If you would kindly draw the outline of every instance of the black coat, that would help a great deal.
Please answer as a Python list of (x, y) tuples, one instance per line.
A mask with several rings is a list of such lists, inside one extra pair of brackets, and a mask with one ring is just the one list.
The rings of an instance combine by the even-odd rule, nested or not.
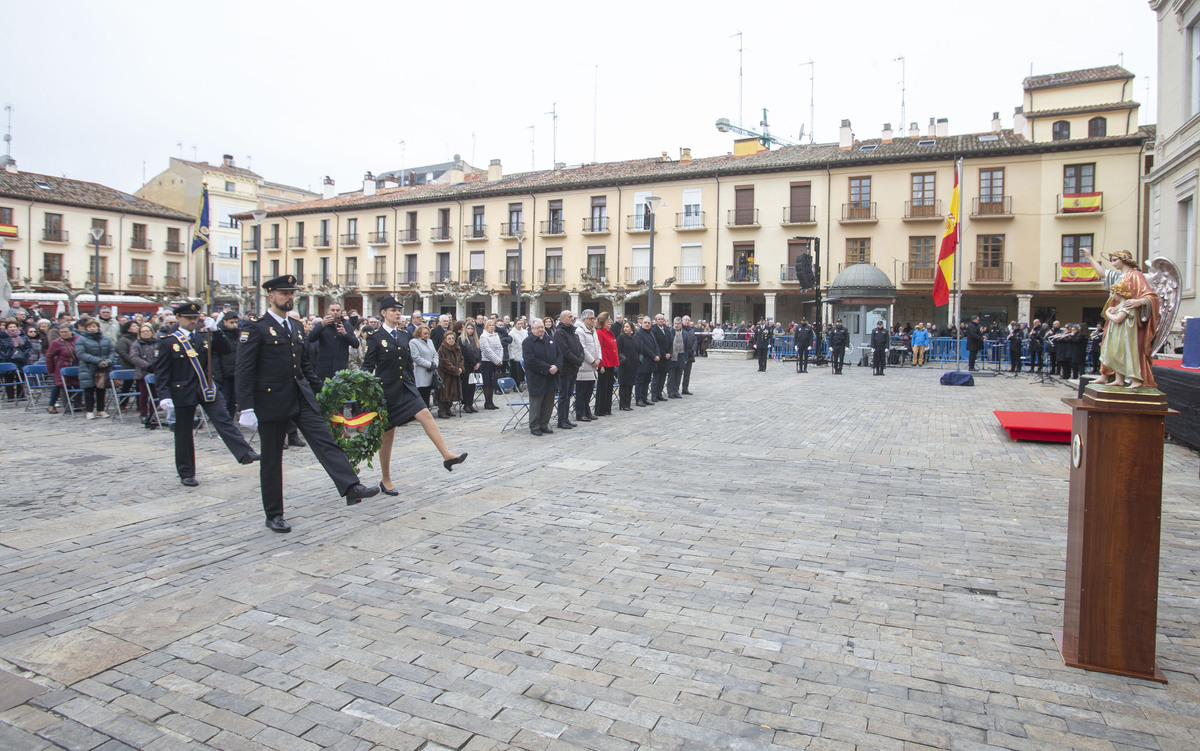
[(634, 384), (638, 370), (640, 359), (640, 354), (638, 346), (634, 339), (633, 335), (621, 333), (616, 339), (619, 363), (617, 370), (617, 378), (620, 385), (627, 386)]
[(669, 325), (665, 325), (661, 328), (657, 325), (652, 325), (651, 330), (659, 350), (661, 359), (657, 365), (665, 366), (669, 364), (666, 357), (672, 353), (673, 328)]
[[(380, 380), (390, 412), (410, 397), (421, 398), (416, 387), (413, 374), (414, 365), (409, 344), (410, 336), (401, 329), (398, 343), (382, 326), (367, 336), (367, 350), (363, 360), (362, 370), (373, 373)], [(389, 414), (389, 420), (393, 425), (400, 424), (402, 417)]]
[(848, 330), (843, 326), (834, 326), (828, 337), (829, 345), (831, 349), (845, 349), (849, 344), (850, 340)]
[(237, 393), (236, 402), (241, 409), (253, 409), (260, 422), (278, 422), (296, 417), (299, 413), (299, 403), (302, 398), (314, 412), (321, 413), (315, 395), (321, 386), (305, 347), (299, 322), (291, 321), (286, 332), (269, 312), (258, 321), (249, 323), (241, 332), (237, 354), (235, 382)]
[(984, 337), (977, 322), (971, 321), (967, 326), (967, 333), (966, 337), (967, 341), (966, 347), (968, 352), (977, 352), (983, 349), (985, 345)]
[[(203, 401), (200, 380), (185, 349), (172, 334), (160, 340), (154, 365), (155, 393), (160, 398), (171, 398), (176, 406), (195, 406)], [(199, 367), (208, 374), (210, 341), (214, 364), (218, 358), (218, 353), (227, 355), (228, 345), (219, 333), (203, 331), (196, 335), (189, 336)], [(175, 331), (187, 332), (175, 327)]]
[(764, 325), (755, 327), (752, 341), (754, 349), (767, 349), (773, 342), (774, 331), (770, 326)]
[(584, 349), (573, 324), (560, 324), (554, 339), (562, 358), (562, 369), (566, 371), (577, 372), (584, 361)]
[[(241, 330), (236, 328), (232, 330), (226, 329), (222, 326), (220, 330), (214, 335), (214, 341), (223, 340), (228, 349), (224, 351), (218, 346), (214, 346), (213, 357), (213, 378), (219, 382), (226, 379), (231, 379), (235, 377), (236, 365), (236, 356)], [(228, 397), (232, 398), (234, 394), (229, 394)]]
[(806, 351), (811, 348), (814, 338), (814, 333), (811, 327), (802, 325), (795, 332), (794, 340), (797, 351)]
[(878, 351), (886, 351), (890, 343), (890, 335), (886, 328), (877, 328), (872, 330), (870, 338), (870, 345), (873, 350)]
[(348, 320), (343, 322), (344, 333), (338, 333), (336, 325), (325, 327), (322, 321), (317, 321), (307, 337), (307, 342), (317, 344), (317, 351), (314, 369), (318, 376), (323, 379), (328, 378), (337, 372), (348, 367), (349, 355), (349, 348), (360, 346)]
[(468, 374), (475, 371), (475, 366), (480, 364), (482, 360), (480, 348), (475, 343), (474, 339), (461, 335), (458, 339), (463, 358), (463, 373)]
[(531, 334), (521, 343), (525, 374), (529, 395), (539, 395), (557, 392), (557, 376), (549, 371), (550, 366), (556, 366), (560, 371), (562, 367), (562, 358), (556, 346), (547, 334), (540, 338)]
[(641, 359), (638, 370), (639, 373), (650, 373), (655, 371), (657, 364), (654, 357), (661, 357), (661, 351), (653, 332), (653, 326), (650, 330), (639, 328), (634, 334), (634, 339), (641, 355)]
[(446, 333), (446, 329), (439, 324), (431, 328), (430, 333), (430, 341), (433, 343), (435, 350), (439, 350)]

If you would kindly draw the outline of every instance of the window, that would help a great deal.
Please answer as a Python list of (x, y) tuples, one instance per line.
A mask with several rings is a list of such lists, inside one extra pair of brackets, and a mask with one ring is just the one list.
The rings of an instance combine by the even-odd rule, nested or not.
[(979, 281), (1004, 281), (1004, 235), (979, 235), (977, 239), (977, 250), (974, 280)]
[(606, 264), (606, 246), (589, 246), (587, 249), (587, 273), (597, 277), (604, 277), (607, 275)]
[(318, 284), (328, 284), (330, 280), (330, 257), (321, 257), (318, 261), (319, 265), (318, 280)]
[(732, 276), (728, 281), (745, 282), (758, 282), (758, 268), (754, 258), (755, 247), (753, 242), (741, 242), (733, 244), (734, 264), (732, 271)]
[(754, 207), (754, 186), (735, 186), (735, 201), (734, 216), (732, 224), (739, 225), (750, 225), (757, 224), (757, 219)]
[(472, 213), (471, 236), (477, 238), (482, 238), (486, 236), (485, 206), (473, 206)]
[(418, 258), (417, 254), (406, 254), (404, 258), (404, 269), (401, 283), (410, 284), (417, 284), (418, 262)]
[(871, 177), (850, 177), (849, 182), (849, 203), (847, 209), (847, 219), (869, 219), (871, 215)]
[(911, 175), (911, 216), (936, 216), (935, 193), (935, 173), (919, 173)]
[(350, 245), (358, 244), (358, 239), (357, 218), (348, 218), (346, 226), (347, 231), (343, 239), (343, 244)]
[(1063, 195), (1069, 195), (1095, 192), (1095, 163), (1064, 165)]
[(62, 254), (54, 253), (43, 253), (43, 259), (42, 278), (47, 281), (63, 281), (63, 275)]
[(180, 239), (180, 228), (170, 227), (167, 230), (167, 243), (166, 248), (167, 252), (182, 252), (182, 245)]
[(1194, 225), (1195, 221), (1194, 201), (1192, 196), (1178, 203), (1178, 210), (1177, 231), (1178, 235), (1176, 259), (1182, 282), (1182, 291), (1187, 294), (1195, 294), (1195, 282), (1196, 246)]
[(15, 281), (18, 277), (18, 272), (13, 265), (13, 252), (11, 249), (5, 250), (0, 248), (0, 259), (2, 259), (6, 269), (8, 270), (8, 278)]
[(1068, 121), (1064, 120), (1053, 122), (1052, 129), (1052, 141), (1058, 141), (1069, 140), (1070, 136), (1070, 125)]
[(485, 277), (486, 273), (485, 268), (485, 251), (471, 251), (469, 257), (469, 277), (468, 281), (482, 283), (486, 281)]
[(305, 237), (304, 239), (305, 222), (299, 221), (295, 223), (296, 232), (296, 236), (293, 241), (292, 245), (295, 247), (301, 248), (305, 247)]
[(935, 236), (917, 236), (909, 238), (909, 254), (906, 281), (934, 281), (934, 258)]
[(46, 213), (44, 216), (44, 240), (51, 242), (67, 242), (67, 234), (62, 227), (62, 214)]
[(166, 267), (166, 280), (167, 284), (178, 284), (180, 280), (180, 276), (181, 264), (178, 262), (167, 262)]
[(235, 183), (231, 181), (225, 181), (225, 192), (232, 193), (236, 192)]
[(450, 264), (450, 254), (446, 252), (436, 254), (436, 278), (439, 282), (451, 277)]
[(97, 274), (101, 282), (108, 284), (110, 281), (107, 277), (107, 258), (103, 257), (98, 258), (92, 257), (89, 260), (89, 273), (88, 282), (93, 283)]
[(384, 255), (378, 255), (373, 260), (373, 276), (370, 282), (372, 286), (378, 285), (381, 286), (386, 285), (387, 281), (386, 276), (386, 267), (387, 257)]
[(358, 286), (358, 273), (357, 257), (345, 258), (345, 286)]
[(1004, 185), (1004, 169), (981, 169), (979, 175), (979, 210), (979, 214), (998, 213), (1003, 213)]
[(550, 285), (563, 285), (563, 261), (561, 248), (548, 248), (546, 251), (546, 263), (544, 283)]
[(0, 207), (0, 224), (7, 225), (13, 225), (13, 210), (9, 207)]
[(814, 221), (813, 210), (811, 203), (811, 182), (796, 182), (789, 185), (789, 205), (786, 212), (787, 221), (794, 223), (809, 222)]
[(304, 258), (293, 259), (293, 274), (297, 279), (302, 281), (304, 277)]
[(511, 284), (515, 284), (520, 276), (521, 266), (520, 256), (515, 248), (507, 251), (505, 262), (505, 281)]
[(144, 259), (132, 259), (130, 269), (130, 284), (138, 286), (148, 286), (150, 282), (148, 274), (148, 261)]
[(680, 249), (680, 265), (675, 275), (678, 283), (689, 284), (699, 284), (704, 282), (702, 258), (702, 243), (683, 243)]
[(701, 189), (685, 189), (683, 192), (683, 211), (680, 217), (680, 228), (700, 228), (704, 224), (701, 211), (701, 201), (702, 193)]
[(270, 237), (268, 238), (267, 249), (278, 249), (280, 242), (280, 225), (276, 223), (271, 225)]
[[(91, 221), (91, 225), (92, 229), (99, 229), (101, 234), (99, 242), (101, 246), (111, 246), (111, 240), (108, 235), (107, 230), (108, 221), (104, 219), (99, 219), (93, 218)], [(88, 238), (90, 245), (91, 239), (90, 234)]]
[(280, 263), (278, 259), (272, 259), (269, 263), (269, 278), (274, 278), (280, 276)]
[(438, 211), (438, 216), (437, 233), (438, 239), (450, 239), (450, 208), (440, 208)]
[(1080, 251), (1085, 250), (1091, 252), (1093, 245), (1093, 234), (1082, 234), (1080, 235), (1062, 235), (1062, 243), (1061, 262), (1065, 264), (1068, 263), (1079, 263), (1084, 262)]
[(589, 219), (588, 231), (595, 232), (604, 232), (608, 230), (607, 224), (606, 203), (606, 196), (591, 196), (591, 211)]
[(631, 258), (632, 266), (628, 268), (626, 282), (631, 283), (648, 279), (650, 270), (649, 263), (649, 245), (633, 245), (631, 248)]
[(380, 215), (375, 217), (375, 232), (378, 234), (386, 233), (387, 229), (387, 219), (386, 215)]
[(519, 203), (510, 203), (508, 209), (508, 220), (509, 230), (508, 234), (512, 235), (517, 233), (523, 231), (523, 204)]
[(328, 247), (330, 244), (330, 219), (322, 219), (319, 224), (319, 228), (317, 240), (317, 247)]
[(870, 238), (847, 238), (846, 261), (847, 266), (859, 263), (870, 263)]
[(648, 230), (650, 227), (650, 206), (645, 200), (653, 194), (649, 191), (639, 191), (634, 193), (634, 211), (629, 228), (632, 230)]
[(548, 209), (547, 234), (556, 235), (563, 234), (562, 215), (562, 199), (555, 199), (548, 202)]
[(132, 226), (132, 235), (130, 245), (131, 248), (145, 250), (150, 248), (147, 236), (147, 226), (144, 224), (134, 223)]
[(1188, 116), (1200, 113), (1200, 22), (1192, 24), (1188, 29), (1189, 43), (1189, 51), (1187, 65), (1189, 75), (1188, 88)]
[(1106, 136), (1107, 122), (1107, 118), (1098, 116), (1093, 118), (1088, 121), (1088, 137), (1093, 138)]

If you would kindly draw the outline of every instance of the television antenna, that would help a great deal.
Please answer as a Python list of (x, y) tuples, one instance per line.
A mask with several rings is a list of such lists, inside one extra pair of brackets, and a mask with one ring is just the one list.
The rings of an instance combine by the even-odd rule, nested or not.
[(769, 148), (773, 145), (788, 146), (798, 145), (798, 142), (776, 136), (770, 134), (767, 116), (768, 110), (763, 108), (763, 117), (759, 124), (762, 129), (762, 133), (731, 124), (728, 118), (719, 118), (715, 124), (717, 130), (723, 133), (728, 132), (733, 132), (738, 134), (757, 138), (763, 146)]

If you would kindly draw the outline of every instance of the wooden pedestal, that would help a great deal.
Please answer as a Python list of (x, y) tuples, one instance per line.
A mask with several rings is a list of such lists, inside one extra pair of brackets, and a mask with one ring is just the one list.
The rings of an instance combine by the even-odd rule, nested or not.
[(1089, 385), (1082, 399), (1062, 399), (1073, 409), (1064, 620), (1063, 631), (1054, 634), (1064, 661), (1069, 666), (1156, 681), (1167, 682), (1155, 664), (1164, 424), (1169, 411), (1162, 393), (1148, 388), (1135, 390)]

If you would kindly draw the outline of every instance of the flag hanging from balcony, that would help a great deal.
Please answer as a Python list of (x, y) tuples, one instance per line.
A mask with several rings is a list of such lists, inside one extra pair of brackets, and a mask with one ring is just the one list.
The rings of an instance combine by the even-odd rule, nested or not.
[(1092, 192), (1088, 193), (1068, 194), (1062, 195), (1062, 209), (1063, 213), (1073, 213), (1096, 212), (1101, 210), (1101, 206), (1102, 192)]
[(954, 269), (954, 260), (957, 244), (958, 221), (960, 210), (959, 166), (956, 162), (955, 181), (939, 253), (933, 292), (933, 300), (935, 307), (948, 305)]
[(203, 184), (201, 201), (197, 223), (197, 228), (193, 236), (191, 247), (191, 252), (194, 253), (200, 249), (206, 249), (209, 244), (209, 196), (207, 186), (207, 182)]
[(1099, 276), (1094, 268), (1090, 263), (1084, 262), (1079, 262), (1075, 263), (1060, 263), (1060, 282), (1092, 282), (1099, 281)]

